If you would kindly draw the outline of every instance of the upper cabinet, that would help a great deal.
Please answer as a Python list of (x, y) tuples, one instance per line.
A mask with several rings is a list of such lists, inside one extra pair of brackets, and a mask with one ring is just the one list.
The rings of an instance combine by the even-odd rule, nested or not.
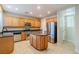
[(33, 18), (29, 18), (25, 20), (25, 23), (30, 23), (32, 27), (40, 27), (41, 25), (41, 21), (42, 20)]
[(49, 22), (57, 22), (57, 18), (55, 17), (51, 17), (53, 18), (49, 18), (45, 21), (48, 23)]
[(24, 26), (25, 24), (25, 19), (23, 18), (19, 18), (19, 19), (18, 23), (19, 21), (19, 26)]
[(12, 20), (12, 26), (19, 26), (20, 24), (19, 23), (19, 19), (17, 17), (13, 17)]
[(40, 19), (30, 18), (23, 18), (11, 16), (5, 15), (4, 18), (4, 26), (20, 26), (18, 27), (23, 26), (27, 23), (30, 23), (32, 27), (40, 27), (41, 25), (41, 20)]
[(4, 26), (12, 26), (12, 18), (9, 16), (4, 16), (4, 23), (3, 21)]
[(19, 19), (17, 17), (9, 16), (4, 16), (4, 26), (19, 26)]
[(37, 27), (41, 27), (41, 20), (35, 20), (34, 22), (34, 26)]

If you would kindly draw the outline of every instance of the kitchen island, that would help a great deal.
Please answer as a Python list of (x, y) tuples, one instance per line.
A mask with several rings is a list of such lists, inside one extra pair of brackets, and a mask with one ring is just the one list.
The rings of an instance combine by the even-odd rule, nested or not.
[(31, 34), (30, 37), (30, 42), (31, 46), (37, 49), (38, 50), (46, 50), (48, 46), (48, 40), (49, 38), (47, 34)]

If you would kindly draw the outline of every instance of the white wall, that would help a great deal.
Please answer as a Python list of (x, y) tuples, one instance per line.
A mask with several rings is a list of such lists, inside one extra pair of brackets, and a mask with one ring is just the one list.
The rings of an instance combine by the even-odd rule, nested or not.
[(75, 43), (75, 49), (78, 54), (79, 52), (79, 5), (76, 5), (76, 10), (75, 8), (76, 13), (75, 18), (76, 16), (75, 22), (76, 27), (75, 25), (76, 32), (76, 36)]
[(62, 43), (63, 38), (62, 35), (63, 35), (62, 28), (60, 25), (61, 21), (60, 19), (60, 15), (58, 13), (57, 16), (57, 43), (58, 45)]
[(0, 7), (0, 32), (2, 32), (3, 26), (3, 14), (1, 6)]
[[(75, 15), (74, 10), (75, 12), (74, 6), (72, 6), (65, 9), (61, 9), (63, 10), (58, 11), (57, 15), (57, 19), (58, 23), (57, 22), (58, 26), (58, 32), (57, 30), (58, 34), (57, 33), (58, 37), (58, 43), (63, 43), (63, 40), (69, 41), (73, 43), (74, 43), (75, 35), (75, 30), (74, 26), (67, 27), (69, 23), (67, 25), (66, 21), (67, 23), (65, 16), (73, 15), (73, 19), (74, 17), (74, 13)], [(70, 24), (72, 25), (71, 22)], [(70, 10), (71, 12), (69, 12)], [(73, 11), (74, 12), (72, 12), (72, 11)], [(74, 25), (74, 24), (73, 23), (73, 25)], [(73, 34), (73, 35), (72, 36), (72, 34)]]
[[(75, 24), (75, 29), (74, 27), (75, 33), (74, 32), (75, 36), (75, 39), (72, 40), (73, 45), (74, 43), (75, 48), (74, 48), (77, 53), (79, 53), (79, 5), (75, 5), (75, 22), (74, 20)], [(57, 23), (58, 21), (57, 25), (58, 23), (57, 29), (58, 27), (57, 34), (58, 37), (56, 38), (58, 39), (58, 43), (62, 44), (60, 43), (62, 43), (62, 38), (61, 40), (62, 33), (60, 25), (60, 20), (58, 18)], [(72, 32), (72, 31), (71, 30), (71, 32)]]
[(41, 25), (42, 33), (45, 33), (47, 31), (46, 24), (46, 19), (44, 18), (45, 19), (41, 19)]

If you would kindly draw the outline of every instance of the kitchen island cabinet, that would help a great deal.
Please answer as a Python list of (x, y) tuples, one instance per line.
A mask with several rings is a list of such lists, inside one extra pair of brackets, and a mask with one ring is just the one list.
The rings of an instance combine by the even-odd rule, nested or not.
[(32, 46), (38, 50), (46, 50), (48, 46), (48, 35), (42, 34), (37, 35), (33, 34), (35, 35), (31, 34), (30, 37), (30, 42), (31, 46)]

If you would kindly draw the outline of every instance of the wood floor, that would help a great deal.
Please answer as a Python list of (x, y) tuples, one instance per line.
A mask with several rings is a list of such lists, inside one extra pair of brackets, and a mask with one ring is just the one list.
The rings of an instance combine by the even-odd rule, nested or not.
[(35, 49), (31, 46), (30, 47), (29, 41), (30, 40), (26, 41), (16, 42), (14, 48), (13, 54), (71, 54), (75, 53), (74, 48), (74, 47), (71, 43), (67, 42), (60, 45), (48, 43), (48, 49), (43, 51), (39, 51)]

